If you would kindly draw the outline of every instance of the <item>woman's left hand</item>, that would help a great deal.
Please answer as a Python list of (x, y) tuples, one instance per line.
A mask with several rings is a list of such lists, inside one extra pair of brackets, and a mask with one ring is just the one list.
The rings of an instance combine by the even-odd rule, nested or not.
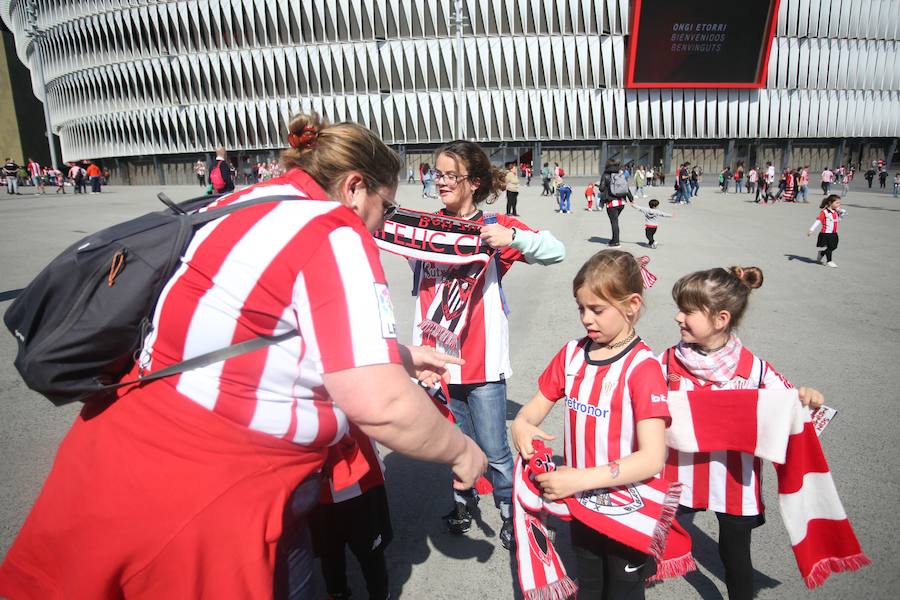
[(584, 473), (582, 469), (577, 469), (566, 466), (559, 466), (553, 471), (539, 474), (535, 476), (535, 480), (541, 489), (543, 497), (547, 500), (554, 501), (569, 497), (582, 490), (585, 489), (583, 479)]
[(481, 226), (481, 239), (493, 248), (503, 248), (509, 246), (513, 240), (513, 234), (512, 229), (495, 223)]
[(822, 393), (815, 389), (801, 386), (798, 390), (799, 398), (804, 407), (808, 407), (813, 409), (817, 409), (823, 405), (824, 401), (824, 397)]
[(465, 361), (460, 358), (447, 354), (439, 352), (434, 348), (426, 346), (406, 346), (401, 344), (399, 346), (404, 366), (409, 374), (430, 387), (439, 383), (443, 379), (449, 382), (449, 372), (446, 368), (447, 364), (463, 365)]

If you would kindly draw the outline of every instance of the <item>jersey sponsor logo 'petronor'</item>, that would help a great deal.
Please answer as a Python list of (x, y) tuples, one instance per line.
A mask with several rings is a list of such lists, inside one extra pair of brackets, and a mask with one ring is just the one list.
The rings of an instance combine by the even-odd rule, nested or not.
[(602, 488), (583, 491), (577, 495), (578, 502), (587, 509), (608, 516), (620, 516), (634, 512), (643, 508), (645, 504), (633, 483), (625, 486), (610, 488)]
[(578, 400), (570, 397), (566, 397), (566, 405), (570, 410), (598, 418), (607, 418), (609, 415), (609, 409), (602, 409), (598, 407), (578, 401)]

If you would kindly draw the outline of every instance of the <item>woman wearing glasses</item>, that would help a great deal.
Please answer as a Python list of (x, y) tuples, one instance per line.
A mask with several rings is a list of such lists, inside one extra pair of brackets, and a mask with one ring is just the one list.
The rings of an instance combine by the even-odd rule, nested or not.
[[(255, 338), (296, 331), (297, 335), (273, 345), (137, 387), (124, 388), (117, 401), (104, 408), (89, 405), (67, 433), (39, 498), (0, 568), (0, 596), (8, 598), (170, 598), (179, 597), (266, 598), (273, 597), (313, 598), (312, 558), (306, 515), (319, 496), (323, 463), (348, 445), (348, 421), (390, 448), (416, 458), (450, 464), (462, 490), (469, 487), (486, 468), (484, 453), (445, 419), (409, 377), (442, 372), (446, 358), (429, 349), (405, 348), (397, 343), (389, 294), (373, 235), (393, 208), (401, 162), (371, 131), (352, 123), (328, 125), (315, 116), (299, 115), (290, 122), (290, 148), (281, 155), (286, 174), (217, 199), (217, 206), (271, 197), (202, 226), (190, 242), (179, 267), (160, 296), (138, 366), (125, 378), (136, 379), (139, 368), (148, 374), (194, 356)], [(342, 484), (352, 484), (363, 473), (345, 469)]]
[[(511, 216), (484, 212), (478, 207), (496, 200), (505, 182), (505, 172), (491, 164), (489, 159), (477, 143), (457, 140), (438, 150), (434, 173), (437, 193), (444, 205), (439, 214), (481, 223), (481, 240), (497, 250), (495, 258), (486, 264), (449, 266), (419, 261), (413, 261), (416, 296), (414, 339), (416, 344), (431, 345), (446, 350), (437, 340), (451, 334), (465, 362), (462, 366), (449, 364), (451, 409), (463, 432), (475, 439), (488, 458), (494, 489), (494, 499), (503, 520), (500, 536), (501, 543), (508, 549), (512, 541), (511, 509), (513, 462), (506, 435), (506, 379), (512, 375), (509, 356), (508, 323), (500, 280), (516, 262), (546, 265), (561, 262), (565, 256), (564, 245), (548, 231), (535, 231)], [(470, 505), (478, 499), (470, 490), (454, 493), (454, 509), (444, 517), (449, 531), (461, 535), (471, 527)]]

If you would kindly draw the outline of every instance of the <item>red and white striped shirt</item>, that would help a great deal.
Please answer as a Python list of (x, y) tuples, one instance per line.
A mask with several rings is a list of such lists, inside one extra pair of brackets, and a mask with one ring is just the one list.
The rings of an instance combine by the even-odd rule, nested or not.
[(358, 215), (338, 202), (323, 199), (328, 196), (305, 172), (295, 169), (285, 175), (220, 198), (215, 205), (220, 206), (268, 196), (289, 195), (309, 199), (256, 204), (200, 227), (182, 257), (182, 264), (165, 286), (153, 317), (153, 329), (146, 340), (140, 362), (149, 373), (192, 357), (264, 335), (278, 335), (294, 329), (301, 334), (287, 341), (161, 380), (183, 396), (240, 425), (317, 449), (332, 445), (347, 433), (347, 417), (334, 405), (323, 385), (323, 374), (368, 365), (400, 362), (390, 299), (377, 247)]
[[(698, 509), (708, 509), (737, 516), (751, 516), (761, 514), (765, 509), (760, 492), (761, 478), (761, 460), (750, 454), (734, 451), (725, 451), (686, 453), (669, 449), (663, 476), (666, 480), (683, 482), (680, 505)], [(724, 390), (741, 389), (785, 389), (793, 387), (786, 379), (766, 362), (753, 355), (746, 347), (742, 347), (734, 378), (724, 384), (717, 384), (701, 380), (689, 372), (677, 357), (673, 347), (667, 350), (660, 358), (669, 383), (669, 389), (687, 391), (698, 389)]]
[(42, 174), (40, 165), (36, 161), (32, 161), (28, 163), (28, 167), (29, 173), (31, 177), (38, 177)]
[(842, 209), (838, 210), (823, 209), (818, 216), (816, 221), (811, 228), (813, 232), (817, 227), (821, 227), (821, 233), (838, 233), (838, 224), (846, 214), (846, 211)]
[(612, 197), (606, 201), (606, 208), (613, 208), (623, 206), (627, 203), (627, 197)]
[(592, 360), (587, 356), (591, 341), (588, 337), (572, 341), (562, 348), (550, 362), (540, 377), (538, 382), (541, 393), (549, 400), (556, 401), (564, 398), (567, 408), (564, 424), (564, 448), (566, 464), (575, 468), (589, 468), (601, 466), (629, 455), (637, 449), (636, 422), (651, 418), (664, 418), (669, 425), (670, 417), (666, 401), (667, 387), (660, 367), (649, 347), (638, 338), (617, 356), (604, 361)]
[(357, 497), (370, 490), (385, 483), (384, 466), (375, 442), (364, 433), (355, 425), (351, 422), (347, 438), (358, 446), (369, 468), (368, 472), (355, 483), (336, 491), (333, 478), (327, 478), (327, 485), (323, 484), (320, 502), (325, 503), (339, 503)]
[[(492, 382), (510, 378), (512, 374), (509, 352), (508, 318), (504, 311), (501, 298), (500, 281), (516, 261), (526, 262), (523, 253), (509, 246), (500, 250), (500, 259), (488, 261), (484, 272), (470, 292), (467, 324), (459, 336), (461, 356), (466, 362), (463, 366), (447, 365), (451, 384), (463, 384)], [(428, 311), (441, 287), (449, 266), (427, 262), (423, 262), (416, 298), (416, 306), (413, 333), (413, 344), (422, 345), (422, 332), (418, 325), (428, 317)], [(518, 230), (534, 231), (520, 221), (498, 213), (497, 223), (507, 228), (514, 227)], [(481, 213), (472, 221), (483, 224), (485, 215)], [(438, 214), (446, 214), (443, 209)]]

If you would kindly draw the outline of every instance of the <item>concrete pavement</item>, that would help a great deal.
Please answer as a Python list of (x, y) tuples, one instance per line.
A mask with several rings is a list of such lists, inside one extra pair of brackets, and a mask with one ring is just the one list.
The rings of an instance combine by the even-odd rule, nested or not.
[[(900, 489), (898, 435), (900, 374), (895, 366), (900, 346), (900, 278), (898, 230), (900, 226), (900, 201), (879, 190), (868, 191), (861, 179), (843, 203), (849, 214), (841, 226), (836, 270), (814, 264), (814, 239), (804, 235), (817, 214), (821, 192), (813, 191), (810, 204), (762, 206), (749, 202), (749, 195), (720, 194), (710, 182), (690, 207), (668, 204), (669, 186), (649, 190), (675, 218), (662, 220), (654, 251), (637, 244), (644, 241), (641, 214), (626, 208), (622, 215), (622, 249), (651, 257), (650, 269), (659, 279), (646, 296), (646, 309), (637, 331), (657, 351), (678, 340), (670, 289), (680, 275), (714, 266), (757, 265), (765, 272), (764, 286), (754, 292), (739, 335), (746, 344), (795, 383), (817, 387), (840, 413), (821, 438), (838, 490), (864, 548), (875, 564), (857, 573), (834, 575), (815, 595), (822, 598), (894, 597), (900, 581), (900, 562), (894, 549)], [(448, 469), (388, 453), (385, 458), (395, 537), (388, 552), (393, 592), (402, 598), (510, 598), (516, 594), (514, 566), (495, 538), (501, 521), (489, 498), (483, 498), (481, 520), (464, 539), (443, 532), (439, 517), (450, 508)], [(540, 197), (540, 183), (536, 180), (522, 189), (518, 202), (522, 221), (535, 228), (548, 228), (567, 244), (568, 259), (553, 267), (516, 265), (503, 282), (512, 311), (510, 315), (513, 375), (509, 382), (508, 418), (535, 392), (536, 379), (554, 353), (568, 340), (582, 334), (571, 292), (571, 277), (591, 254), (606, 247), (610, 227), (604, 212), (583, 212), (583, 182), (572, 180), (574, 212), (566, 216), (555, 213), (553, 199)], [(0, 312), (44, 264), (70, 243), (96, 229), (160, 207), (154, 187), (109, 187), (100, 195), (5, 196), (0, 192)], [(0, 332), (0, 553), (5, 554), (39, 491), (58, 444), (76, 412), (76, 407), (56, 408), (24, 387), (12, 366), (15, 346), (12, 336)], [(753, 549), (760, 599), (794, 598), (805, 594), (778, 511), (772, 467), (765, 467), (764, 484), (768, 524), (754, 532)], [(725, 591), (715, 544), (717, 528), (714, 516), (702, 512), (694, 520), (695, 549), (701, 572), (648, 589), (648, 599), (721, 598)], [(411, 277), (405, 262), (393, 256), (383, 256), (403, 341), (409, 341), (412, 318)], [(439, 201), (422, 199), (419, 185), (402, 185), (398, 197), (406, 207), (435, 210)], [(165, 190), (176, 201), (201, 193), (200, 187), (172, 187)], [(567, 527), (561, 524), (557, 548), (571, 566)], [(563, 425), (559, 408), (547, 418), (547, 429), (559, 436)], [(364, 597), (364, 588), (351, 558), (352, 583), (358, 597)], [(506, 208), (502, 198), (493, 208)]]

